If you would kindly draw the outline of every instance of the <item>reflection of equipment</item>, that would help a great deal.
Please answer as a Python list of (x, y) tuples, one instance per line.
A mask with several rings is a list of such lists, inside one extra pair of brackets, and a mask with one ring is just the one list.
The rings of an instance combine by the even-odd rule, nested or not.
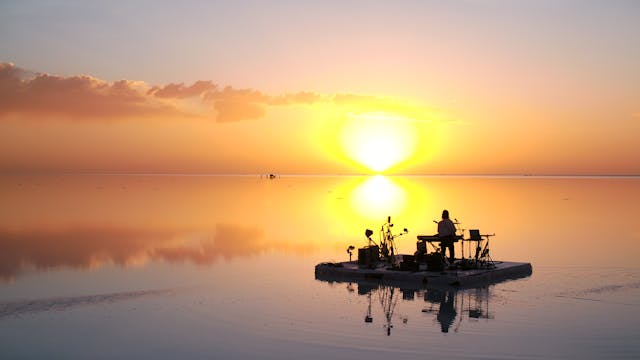
[(463, 290), (430, 288), (424, 292), (424, 301), (429, 305), (421, 311), (427, 314), (435, 315), (435, 319), (440, 325), (442, 333), (446, 333), (453, 327), (454, 332), (458, 332), (465, 314), (467, 321), (477, 321), (480, 319), (494, 319), (493, 314), (489, 312), (489, 301), (491, 297), (490, 291), (491, 287), (480, 287), (476, 288)]
[(371, 304), (371, 292), (370, 292), (367, 294), (368, 298), (368, 307), (367, 312), (365, 316), (365, 323), (371, 323), (373, 322)]
[(366, 265), (370, 267), (375, 267), (380, 259), (393, 266), (396, 266), (395, 251), (396, 251), (395, 238), (408, 233), (408, 231), (405, 227), (402, 234), (393, 235), (391, 230), (393, 226), (389, 215), (386, 223), (382, 225), (380, 232), (380, 239), (378, 244), (370, 237), (373, 235), (373, 231), (369, 229), (365, 229), (365, 235), (369, 244), (366, 247), (358, 249), (358, 265)]
[[(365, 323), (373, 323), (372, 308), (372, 296), (374, 292), (378, 295), (378, 299), (384, 313), (386, 322), (383, 326), (386, 331), (387, 336), (391, 336), (391, 330), (393, 327), (392, 320), (396, 306), (398, 302), (400, 292), (396, 292), (397, 288), (383, 285), (375, 288), (366, 289), (366, 293), (368, 300), (367, 312), (366, 312), (364, 320)], [(407, 318), (403, 318), (403, 324), (407, 323)], [(359, 288), (359, 294), (360, 292), (360, 286)]]
[(391, 335), (391, 329), (393, 328), (392, 321), (392, 317), (399, 297), (395, 296), (395, 292), (396, 288), (387, 286), (383, 286), (379, 293), (379, 297), (380, 303), (385, 313), (386, 325), (385, 325), (387, 337)]

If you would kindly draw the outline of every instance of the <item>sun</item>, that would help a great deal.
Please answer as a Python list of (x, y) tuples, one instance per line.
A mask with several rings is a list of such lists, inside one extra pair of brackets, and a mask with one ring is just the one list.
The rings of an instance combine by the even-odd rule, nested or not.
[(347, 156), (377, 173), (382, 173), (400, 162), (405, 160), (415, 151), (417, 139), (416, 130), (411, 119), (388, 113), (375, 112), (371, 113), (350, 114), (341, 132), (341, 144)]

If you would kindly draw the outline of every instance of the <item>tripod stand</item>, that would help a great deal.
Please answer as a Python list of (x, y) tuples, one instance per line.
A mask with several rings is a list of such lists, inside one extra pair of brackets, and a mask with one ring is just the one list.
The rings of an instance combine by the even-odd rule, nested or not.
[(489, 239), (491, 236), (495, 236), (495, 234), (484, 234), (480, 236), (485, 237), (484, 245), (481, 250), (480, 241), (476, 250), (476, 261), (479, 267), (490, 268), (496, 267), (493, 260), (490, 255), (489, 246)]
[(404, 228), (402, 233), (395, 235), (393, 235), (391, 230), (393, 226), (393, 223), (391, 223), (391, 218), (389, 215), (386, 223), (382, 225), (380, 232), (380, 252), (383, 258), (388, 264), (392, 265), (396, 265), (395, 253), (396, 247), (395, 242), (395, 238), (403, 235), (408, 233), (408, 229)]
[(474, 265), (479, 268), (492, 268), (496, 266), (490, 255), (489, 247), (490, 243), (489, 239), (491, 236), (495, 236), (495, 234), (480, 234), (480, 231), (476, 229), (469, 230), (470, 236), (469, 241), (476, 241), (475, 256), (473, 259)]

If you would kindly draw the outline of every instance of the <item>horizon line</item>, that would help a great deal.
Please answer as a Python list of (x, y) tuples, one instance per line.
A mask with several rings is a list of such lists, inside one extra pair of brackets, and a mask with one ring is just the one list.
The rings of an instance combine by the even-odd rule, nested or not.
[(476, 177), (497, 178), (502, 177), (506, 178), (510, 177), (527, 178), (525, 177), (542, 178), (616, 178), (640, 178), (640, 174), (623, 174), (597, 173), (589, 174), (567, 173), (426, 173), (422, 174), (410, 173), (279, 173), (275, 172), (253, 173), (230, 173), (175, 171), (170, 170), (158, 171), (129, 171), (107, 170), (13, 170), (7, 171), (0, 170), (0, 176), (9, 175), (75, 175), (134, 176), (225, 176), (251, 177), (255, 176), (264, 177), (268, 177), (271, 175), (278, 177), (335, 177), (368, 176), (407, 177)]

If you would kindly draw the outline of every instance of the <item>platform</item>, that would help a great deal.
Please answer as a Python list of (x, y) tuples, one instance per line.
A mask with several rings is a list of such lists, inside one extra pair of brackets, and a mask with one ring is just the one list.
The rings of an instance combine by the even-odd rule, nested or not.
[(402, 271), (391, 268), (382, 262), (374, 268), (364, 267), (355, 262), (321, 263), (315, 266), (315, 279), (326, 281), (336, 281), (340, 282), (349, 281), (370, 280), (390, 285), (411, 285), (415, 287), (441, 286), (474, 287), (492, 284), (504, 281), (528, 277), (533, 273), (531, 263), (502, 261), (494, 261), (495, 267), (487, 269), (472, 269), (466, 270), (460, 269), (446, 270), (439, 272), (435, 272), (423, 270), (415, 271)]

